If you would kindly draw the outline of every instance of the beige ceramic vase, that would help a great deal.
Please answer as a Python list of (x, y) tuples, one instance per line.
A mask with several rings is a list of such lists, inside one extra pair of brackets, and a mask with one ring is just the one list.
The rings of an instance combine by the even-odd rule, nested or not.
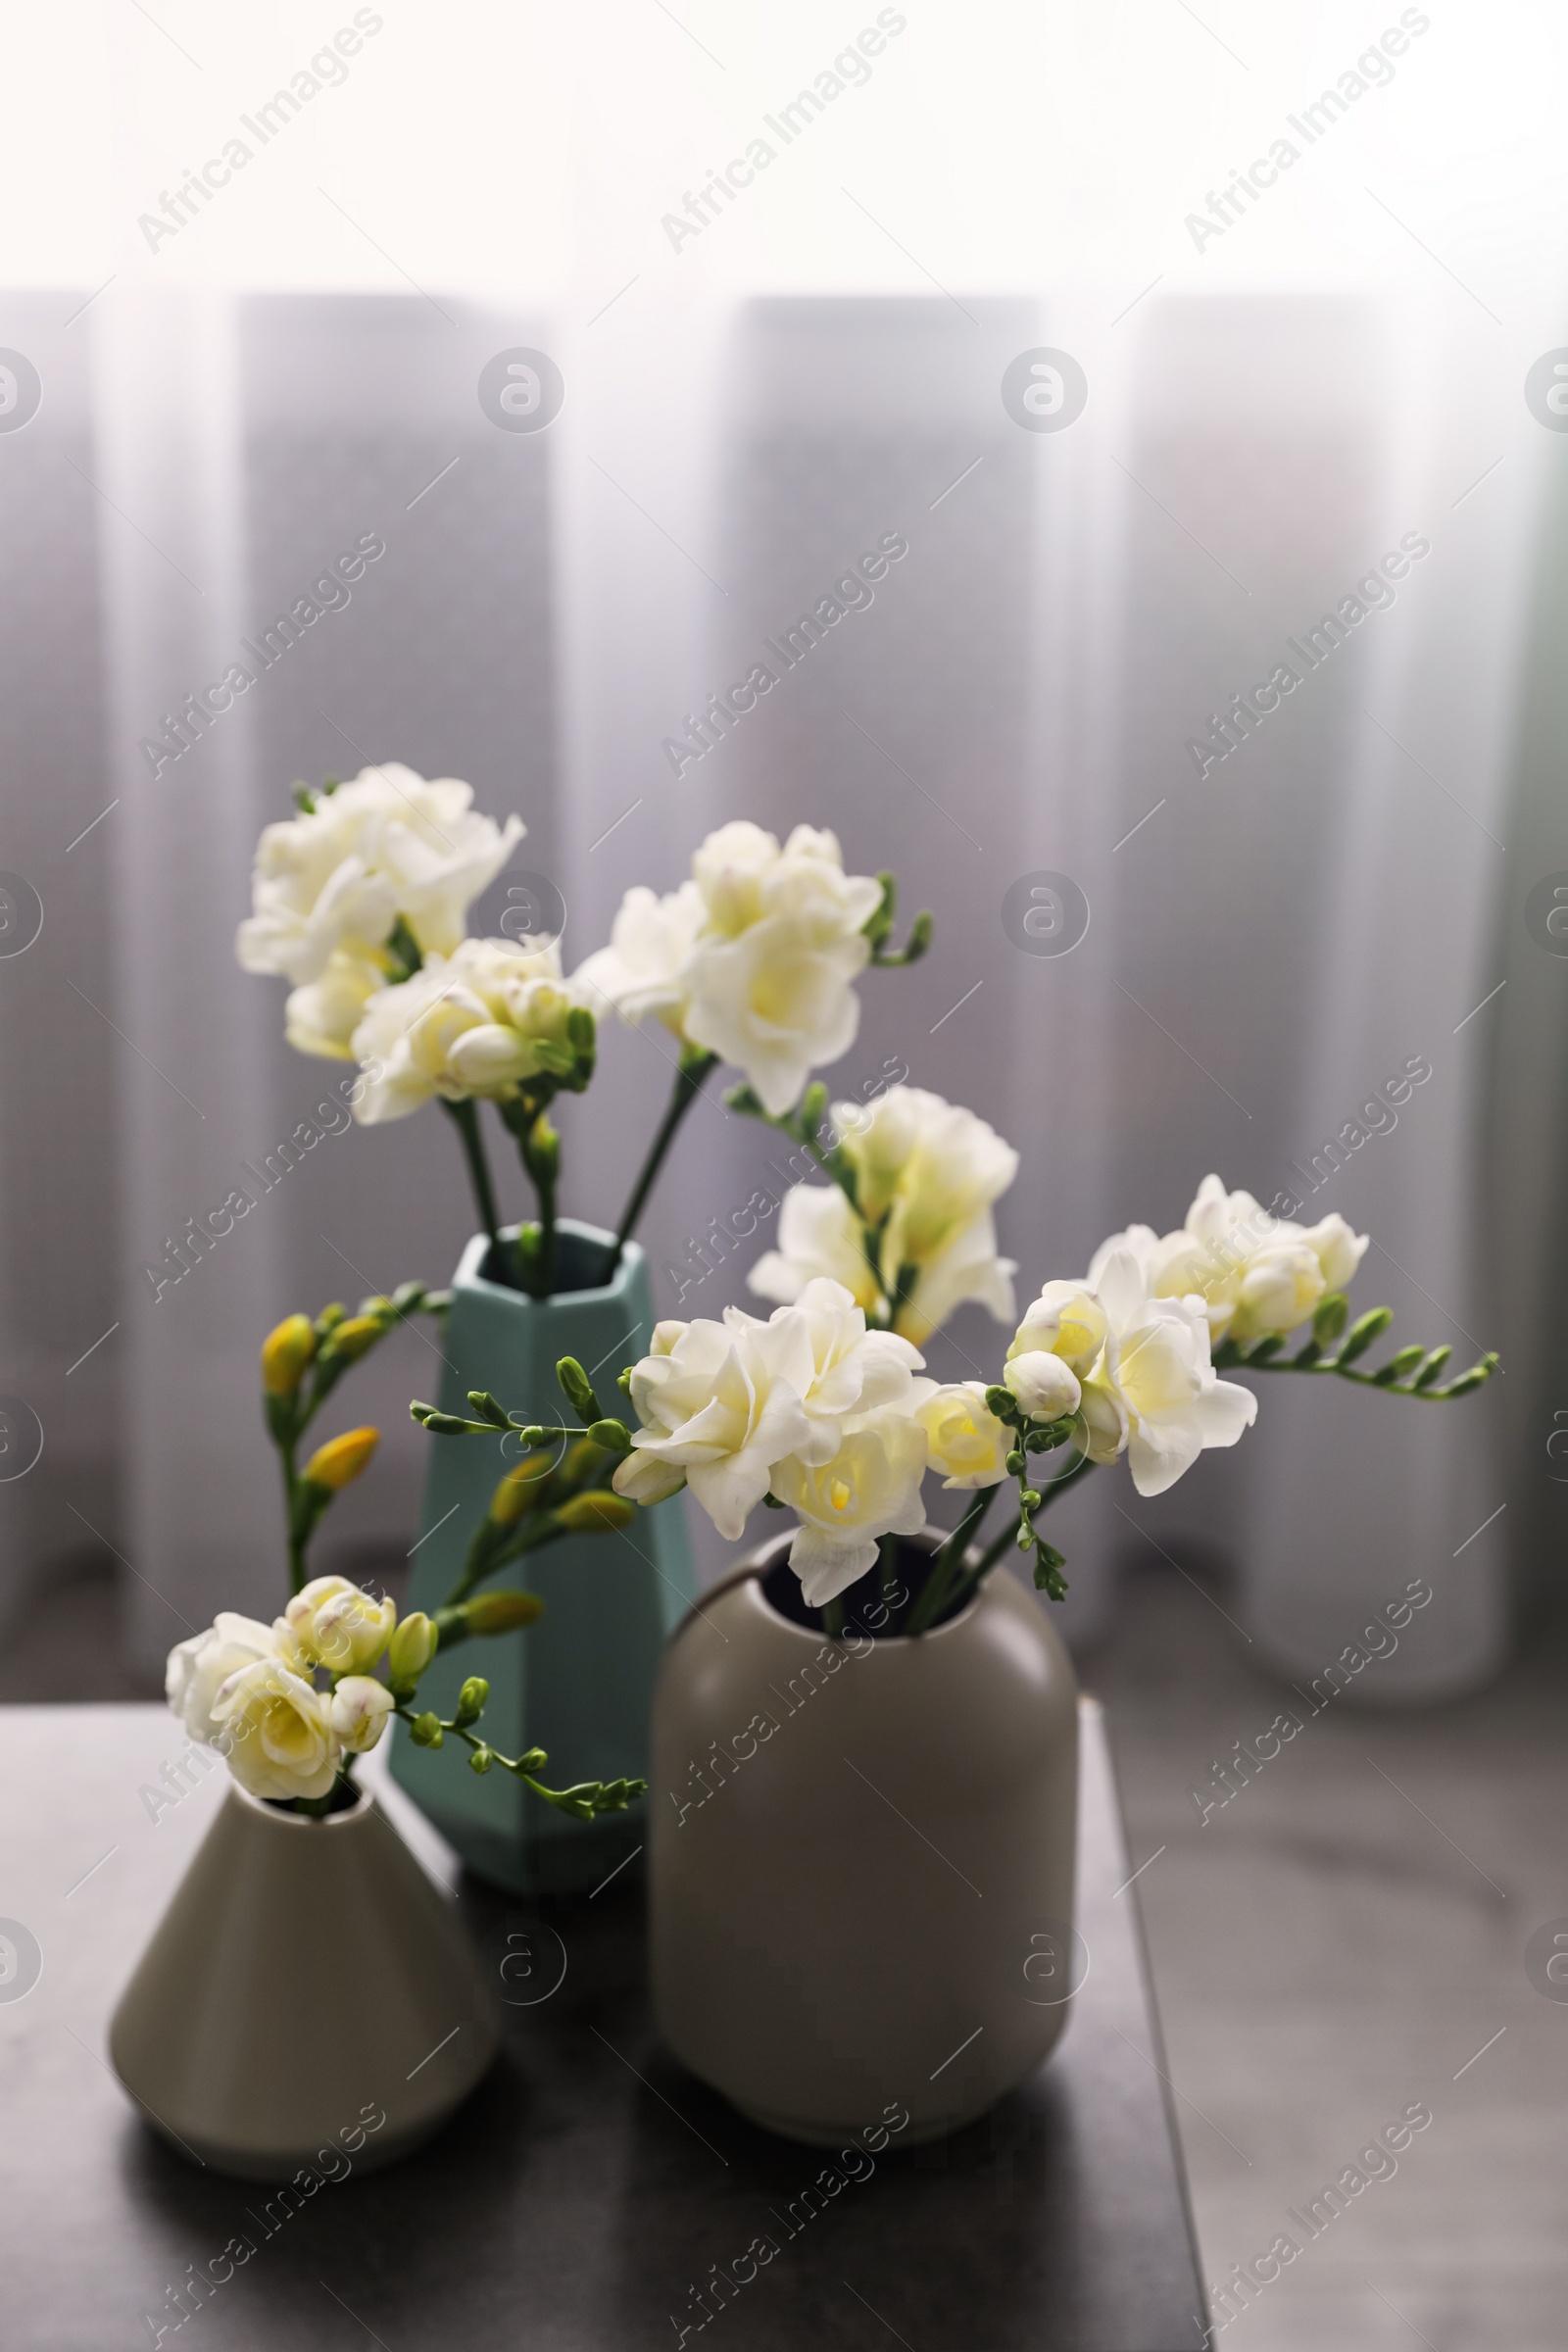
[(1071, 1981), (1077, 1754), (1076, 1690), (1069, 1658), (1042, 1604), (999, 1568), (957, 1616), (917, 1639), (854, 1636), (837, 1644), (774, 1607), (763, 1587), (789, 1548), (785, 1535), (701, 1599), (668, 1642), (654, 1703), (650, 1851), (653, 1999), (662, 2033), (681, 2061), (757, 2123), (793, 2138), (825, 2145), (906, 2110), (906, 2145), (968, 2124), (1040, 2066), (1063, 2029)]
[(498, 2049), (498, 2022), (453, 1902), (432, 1884), (371, 1796), (362, 1792), (355, 1806), (318, 1821), (271, 1807), (233, 1784), (119, 2003), (110, 2030), (110, 2054), (121, 2081), (156, 2131), (214, 2169), (249, 2179), (283, 2180), (301, 2167), (368, 2170), (400, 2157), (430, 2135), (476, 2084)]

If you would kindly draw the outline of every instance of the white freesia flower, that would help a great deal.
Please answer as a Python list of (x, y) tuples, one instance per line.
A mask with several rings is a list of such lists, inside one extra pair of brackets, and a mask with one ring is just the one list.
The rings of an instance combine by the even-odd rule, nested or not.
[(793, 1107), (812, 1067), (837, 1059), (853, 1043), (859, 1008), (851, 984), (870, 956), (863, 927), (881, 903), (881, 887), (873, 878), (845, 875), (840, 845), (832, 833), (798, 825), (781, 851), (774, 836), (744, 820), (726, 825), (708, 837), (694, 858), (694, 879), (706, 915), (691, 956), (685, 1036), (742, 1068), (771, 1116)]
[(1032, 1352), (1047, 1352), (1056, 1356), (1081, 1378), (1087, 1374), (1102, 1350), (1108, 1329), (1107, 1316), (1093, 1288), (1083, 1283), (1059, 1280), (1047, 1282), (1038, 1298), (1030, 1304), (1008, 1349), (1008, 1362)]
[(1350, 1281), (1369, 1243), (1333, 1212), (1309, 1230), (1272, 1215), (1246, 1190), (1229, 1192), (1217, 1174), (1204, 1177), (1181, 1229), (1159, 1238), (1148, 1226), (1135, 1226), (1103, 1243), (1090, 1265), (1091, 1284), (1113, 1251), (1126, 1249), (1136, 1256), (1155, 1297), (1200, 1296), (1206, 1308), (1212, 1342), (1229, 1335), (1240, 1341), (1294, 1330), (1310, 1315), (1325, 1291), (1342, 1289)]
[(1049, 1351), (1036, 1349), (1009, 1355), (1004, 1370), (1004, 1382), (1025, 1413), (1037, 1421), (1048, 1422), (1078, 1411), (1082, 1394), (1080, 1381), (1061, 1357)]
[(900, 1407), (889, 1407), (850, 1421), (836, 1453), (825, 1463), (808, 1464), (794, 1456), (774, 1468), (774, 1492), (796, 1511), (801, 1522), (791, 1543), (790, 1564), (800, 1578), (807, 1605), (820, 1607), (841, 1593), (875, 1562), (882, 1534), (917, 1534), (926, 1522), (919, 1487), (927, 1464), (927, 1436), (920, 1423)]
[(236, 941), (237, 959), (249, 971), (283, 975), (298, 986), (318, 980), (336, 949), (364, 955), (383, 945), (401, 916), (424, 953), (449, 954), (463, 937), (466, 910), (505, 864), (525, 827), (514, 814), (502, 826), (471, 809), (471, 787), (454, 778), (426, 781), (401, 763), (387, 762), (318, 796), (313, 811), (265, 827), (258, 845), (253, 877), (253, 914), (240, 925)]
[(765, 1252), (747, 1274), (748, 1287), (757, 1295), (788, 1304), (795, 1301), (811, 1280), (826, 1277), (846, 1288), (864, 1312), (885, 1312), (887, 1301), (865, 1252), (863, 1225), (839, 1185), (800, 1184), (790, 1188), (779, 1206), (778, 1249)]
[(293, 1669), (306, 1677), (318, 1665), (338, 1676), (357, 1676), (381, 1658), (396, 1623), (396, 1605), (389, 1599), (378, 1600), (339, 1575), (315, 1578), (289, 1600), (275, 1628), (278, 1652)]
[(729, 1306), (721, 1322), (662, 1323), (656, 1328), (653, 1348), (632, 1373), (631, 1394), (641, 1424), (630, 1455), (618, 1465), (612, 1482), (616, 1491), (642, 1503), (661, 1499), (685, 1481), (723, 1536), (737, 1540), (748, 1514), (769, 1490), (772, 1473), (788, 1456), (816, 1467), (838, 1454), (846, 1425), (885, 1406), (909, 1402), (912, 1372), (922, 1360), (912, 1347), (889, 1332), (867, 1332), (863, 1314), (845, 1288), (827, 1279), (808, 1284), (797, 1305), (778, 1309), (766, 1323)]
[(1146, 1271), (1131, 1249), (1097, 1254), (1097, 1293), (1109, 1324), (1104, 1346), (1083, 1386), (1082, 1409), (1089, 1436), (1088, 1451), (1096, 1462), (1111, 1460), (1125, 1446), (1135, 1486), (1144, 1495), (1159, 1494), (1175, 1483), (1206, 1447), (1233, 1445), (1255, 1418), (1256, 1399), (1248, 1388), (1218, 1380), (1211, 1366), (1207, 1317), (1200, 1298), (1166, 1298), (1152, 1295)]
[(220, 1612), (212, 1628), (177, 1643), (167, 1658), (166, 1693), (169, 1704), (193, 1740), (213, 1743), (221, 1729), (211, 1711), (222, 1684), (240, 1668), (275, 1654), (276, 1639), (272, 1628), (235, 1612)]
[(1011, 1433), (990, 1410), (985, 1401), (987, 1384), (977, 1381), (942, 1385), (919, 1379), (913, 1383), (913, 1417), (926, 1434), (929, 1468), (941, 1474), (948, 1489), (969, 1490), (1000, 1484), (1006, 1476), (1005, 1459), (1012, 1443)]
[(345, 1749), (355, 1753), (365, 1752), (376, 1746), (395, 1702), (389, 1688), (380, 1682), (364, 1675), (348, 1675), (338, 1682), (329, 1696), (328, 1711), (331, 1728)]
[(722, 1323), (700, 1319), (682, 1327), (662, 1323), (655, 1333), (655, 1350), (633, 1369), (630, 1394), (642, 1425), (633, 1438), (633, 1451), (615, 1468), (614, 1490), (638, 1502), (651, 1503), (675, 1491), (684, 1479), (723, 1537), (737, 1541), (750, 1511), (768, 1492), (772, 1465), (811, 1436), (801, 1393), (809, 1383), (812, 1365), (805, 1325), (761, 1324), (731, 1309)]
[[(836, 1103), (833, 1114), (839, 1149), (853, 1173), (858, 1215), (838, 1188), (794, 1187), (781, 1207), (778, 1250), (766, 1253), (749, 1275), (750, 1286), (761, 1296), (792, 1300), (813, 1275), (828, 1274), (847, 1284), (865, 1309), (885, 1316), (897, 1297), (893, 1328), (915, 1343), (925, 1340), (964, 1300), (975, 1299), (1004, 1322), (1014, 1317), (1013, 1261), (999, 1256), (991, 1205), (1014, 1179), (1019, 1156), (984, 1120), (923, 1090), (896, 1085), (870, 1104)], [(873, 1276), (867, 1249), (867, 1228), (877, 1266)]]
[[(843, 1286), (825, 1277), (807, 1284), (795, 1308), (778, 1308), (767, 1326), (753, 1325), (758, 1329), (803, 1328), (809, 1350), (811, 1368), (800, 1393), (811, 1434), (801, 1448), (802, 1458), (820, 1463), (838, 1451), (842, 1424), (852, 1415), (861, 1415), (888, 1405), (907, 1405), (912, 1392), (912, 1374), (924, 1361), (911, 1343), (889, 1331), (867, 1330), (864, 1313)], [(751, 1321), (734, 1308), (726, 1311), (739, 1323)]]
[(323, 1797), (334, 1785), (341, 1749), (330, 1719), (330, 1700), (276, 1656), (263, 1657), (229, 1675), (220, 1687), (211, 1712), (220, 1734), (226, 1731), (233, 1743), (227, 1748), (228, 1765), (242, 1786), (258, 1797), (278, 1800)]
[(610, 944), (587, 957), (573, 978), (597, 1012), (613, 1010), (632, 1026), (653, 1015), (682, 1038), (689, 992), (688, 965), (707, 911), (696, 882), (689, 882), (662, 898), (641, 885), (628, 891), (614, 919)]
[(1318, 1255), (1302, 1241), (1281, 1238), (1253, 1252), (1247, 1262), (1236, 1290), (1234, 1308), (1226, 1328), (1228, 1336), (1244, 1343), (1269, 1333), (1289, 1334), (1311, 1314), (1326, 1288)]
[(503, 1098), (568, 1052), (567, 1017), (585, 999), (574, 983), (562, 978), (558, 945), (465, 939), (449, 957), (434, 955), (410, 978), (371, 997), (353, 1038), (353, 1050), (368, 1073), (355, 1115), (363, 1124), (378, 1123), (408, 1115), (435, 1096), (454, 1102), (475, 1097)]
[(1344, 1291), (1352, 1279), (1369, 1245), (1370, 1236), (1357, 1236), (1339, 1212), (1331, 1212), (1315, 1225), (1300, 1231), (1299, 1240), (1318, 1256), (1326, 1291)]
[(335, 948), (319, 977), (291, 990), (285, 1004), (285, 1032), (288, 1044), (298, 1052), (322, 1057), (353, 1059), (352, 1041), (371, 997), (387, 986), (387, 973), (375, 956)]
[(610, 946), (587, 958), (575, 976), (592, 1004), (612, 1006), (631, 1024), (656, 1015), (681, 1040), (738, 1065), (771, 1116), (793, 1108), (812, 1068), (836, 1060), (854, 1041), (859, 1013), (852, 983), (871, 956), (863, 927), (881, 904), (881, 885), (873, 878), (845, 875), (840, 845), (832, 833), (799, 825), (781, 850), (776, 837), (748, 820), (736, 820), (709, 835), (694, 856), (692, 880), (662, 899), (642, 886), (628, 892), (614, 921)]

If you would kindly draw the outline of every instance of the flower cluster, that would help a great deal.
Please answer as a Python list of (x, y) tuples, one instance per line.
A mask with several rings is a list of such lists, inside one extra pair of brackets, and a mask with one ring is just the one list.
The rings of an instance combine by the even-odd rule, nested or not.
[[(1036, 1585), (1061, 1599), (1063, 1561), (1035, 1524), (1048, 1502), (1092, 1469), (1125, 1455), (1139, 1494), (1160, 1495), (1208, 1448), (1233, 1446), (1257, 1415), (1253, 1392), (1219, 1375), (1231, 1367), (1332, 1375), (1395, 1395), (1441, 1399), (1471, 1394), (1496, 1369), (1494, 1354), (1445, 1382), (1448, 1348), (1402, 1348), (1374, 1372), (1360, 1361), (1393, 1318), (1379, 1307), (1350, 1325), (1343, 1289), (1368, 1244), (1334, 1217), (1305, 1233), (1266, 1220), (1251, 1198), (1205, 1179), (1183, 1232), (1160, 1241), (1145, 1226), (1109, 1238), (1081, 1279), (1048, 1281), (1017, 1326), (999, 1381), (941, 1384), (920, 1376), (925, 1359), (889, 1319), (920, 1297), (919, 1276), (982, 1219), (990, 1242), (990, 1202), (1011, 1178), (1014, 1156), (984, 1124), (913, 1090), (896, 1090), (863, 1121), (837, 1112), (838, 1142), (817, 1159), (837, 1185), (805, 1198), (848, 1202), (861, 1254), (842, 1282), (785, 1250), (764, 1263), (764, 1280), (792, 1293), (765, 1323), (730, 1305), (720, 1321), (661, 1322), (648, 1354), (619, 1376), (640, 1422), (636, 1430), (606, 1414), (579, 1364), (564, 1358), (557, 1375), (587, 1427), (530, 1425), (473, 1391), (474, 1421), (416, 1402), (413, 1416), (440, 1436), (515, 1430), (527, 1446), (570, 1441), (615, 1458), (612, 1495), (649, 1506), (688, 1486), (722, 1536), (736, 1541), (759, 1501), (795, 1510), (790, 1562), (830, 1633), (841, 1630), (844, 1593), (881, 1557), (885, 1590), (893, 1587), (898, 1540), (923, 1530), (922, 1482), (929, 1471), (977, 1496), (935, 1556), (899, 1632), (920, 1635), (968, 1595), (1011, 1544), (1034, 1557)], [(1019, 1488), (1018, 1518), (974, 1561), (967, 1552), (998, 1488), (1011, 1476)], [(1030, 1457), (1071, 1448), (1045, 1494), (1030, 1483)], [(808, 1094), (794, 1133), (807, 1142), (821, 1111)], [(1311, 1335), (1287, 1358), (1284, 1336), (1311, 1315)]]
[[(559, 1140), (546, 1114), (558, 1092), (582, 1092), (595, 1072), (596, 1016), (614, 1009), (630, 1024), (658, 1017), (680, 1042), (674, 1098), (635, 1185), (603, 1278), (611, 1276), (680, 1120), (717, 1060), (735, 1063), (762, 1115), (781, 1118), (797, 1104), (813, 1067), (839, 1059), (856, 1038), (859, 1007), (853, 984), (865, 965), (914, 961), (930, 942), (930, 916), (917, 917), (903, 952), (890, 948), (896, 896), (891, 875), (850, 876), (834, 834), (800, 824), (785, 843), (746, 820), (720, 826), (695, 852), (691, 878), (662, 899), (644, 886), (627, 892), (607, 946), (565, 976), (554, 939), (487, 940), (465, 937), (465, 916), (525, 831), (514, 815), (502, 827), (470, 809), (471, 788), (451, 778), (429, 783), (395, 763), (314, 793), (300, 786), (296, 818), (265, 828), (256, 854), (252, 916), (240, 926), (236, 950), (245, 968), (290, 978), (286, 1033), (298, 1051), (360, 1060), (354, 1109), (363, 1124), (388, 1123), (438, 1100), (459, 1125), (478, 1210), (493, 1247), (489, 1272), (540, 1297), (553, 1291)], [(538, 1201), (538, 1217), (504, 1250), (477, 1106), (488, 1100), (513, 1134)]]
[(413, 976), (370, 997), (354, 1035), (354, 1050), (367, 1069), (367, 1084), (356, 1109), (362, 1124), (374, 1124), (407, 1116), (437, 1096), (450, 1103), (475, 1098), (507, 1102), (541, 1077), (569, 1082), (594, 1044), (594, 1025), (582, 988), (562, 976), (558, 946), (466, 939), (448, 956), (430, 955)]
[(694, 857), (692, 878), (664, 898), (641, 887), (628, 892), (612, 925), (611, 944), (588, 958), (575, 977), (601, 1004), (632, 1024), (656, 1016), (685, 1045), (739, 1067), (770, 1115), (781, 1115), (795, 1105), (812, 1068), (836, 1061), (855, 1041), (859, 1008), (852, 984), (873, 956), (870, 932), (885, 901), (882, 880), (845, 874), (840, 845), (833, 832), (797, 825), (782, 850), (775, 836), (748, 820), (736, 820), (709, 835)]
[(959, 1303), (975, 1299), (1003, 1322), (1014, 1319), (1013, 1261), (999, 1255), (992, 1209), (1016, 1175), (1019, 1155), (973, 1112), (918, 1088), (896, 1085), (868, 1106), (845, 1102), (832, 1106), (833, 1147), (819, 1156), (831, 1186), (797, 1185), (781, 1202), (777, 1248), (752, 1268), (748, 1284), (760, 1296), (789, 1303), (812, 1278), (827, 1276), (845, 1285), (871, 1319), (919, 1345), (944, 1323)]
[(456, 1729), (467, 1742), (475, 1770), (502, 1762), (555, 1804), (583, 1816), (621, 1807), (631, 1792), (627, 1784), (612, 1784), (610, 1803), (599, 1792), (584, 1813), (587, 1790), (546, 1790), (531, 1776), (546, 1760), (541, 1750), (514, 1762), (497, 1754), (466, 1729), (482, 1714), (489, 1687), (477, 1676), (465, 1683), (455, 1723), (411, 1708), (419, 1679), (438, 1652), (470, 1636), (505, 1632), (536, 1621), (543, 1605), (536, 1594), (491, 1592), (462, 1608), (399, 1618), (394, 1606), (336, 1575), (307, 1583), (270, 1626), (236, 1613), (220, 1612), (211, 1629), (176, 1645), (168, 1661), (165, 1692), (191, 1738), (220, 1747), (238, 1783), (258, 1797), (310, 1810), (326, 1810), (354, 1758), (377, 1745), (390, 1714), (402, 1715), (424, 1744), (440, 1744), (443, 1733)]
[(419, 954), (450, 954), (464, 937), (466, 909), (502, 869), (526, 828), (514, 814), (502, 827), (472, 809), (470, 785), (452, 778), (427, 781), (398, 762), (366, 768), (352, 782), (330, 782), (318, 794), (298, 787), (296, 817), (265, 827), (255, 857), (252, 916), (240, 925), (236, 944), (239, 962), (247, 971), (284, 976), (294, 984), (286, 1013), (289, 1042), (306, 1053), (348, 1059), (366, 1004), (404, 964), (393, 940), (401, 927)]
[(1210, 1173), (1201, 1184), (1181, 1229), (1158, 1238), (1149, 1226), (1135, 1225), (1103, 1242), (1091, 1264), (1090, 1280), (1094, 1283), (1113, 1252), (1125, 1249), (1136, 1257), (1152, 1296), (1167, 1299), (1197, 1295), (1204, 1302), (1211, 1340), (1252, 1340), (1271, 1334), (1287, 1335), (1308, 1319), (1326, 1294), (1343, 1291), (1355, 1273), (1369, 1243), (1335, 1212), (1308, 1229), (1273, 1216), (1246, 1190), (1228, 1193), (1219, 1176)]

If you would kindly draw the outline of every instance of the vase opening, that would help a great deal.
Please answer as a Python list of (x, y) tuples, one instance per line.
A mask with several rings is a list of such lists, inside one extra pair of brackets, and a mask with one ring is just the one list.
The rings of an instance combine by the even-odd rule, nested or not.
[[(899, 1540), (893, 1593), (885, 1594), (881, 1560), (842, 1593), (844, 1634), (858, 1638), (884, 1639), (899, 1638), (930, 1576), (941, 1536)], [(788, 1564), (787, 1551), (783, 1551), (759, 1580), (763, 1597), (781, 1617), (813, 1633), (826, 1634), (822, 1610), (806, 1603), (800, 1580)], [(926, 1632), (950, 1623), (971, 1605), (974, 1593), (959, 1588), (940, 1608)]]
[[(602, 1237), (562, 1224), (557, 1224), (554, 1280), (549, 1297), (552, 1300), (575, 1294), (601, 1290), (614, 1278), (609, 1260), (613, 1237)], [(522, 1296), (529, 1296), (517, 1278), (511, 1234), (504, 1234), (485, 1253), (478, 1270), (485, 1281)]]

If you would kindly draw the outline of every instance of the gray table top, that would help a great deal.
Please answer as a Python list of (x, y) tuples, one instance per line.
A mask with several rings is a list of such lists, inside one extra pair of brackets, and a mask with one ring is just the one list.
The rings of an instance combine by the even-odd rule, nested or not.
[[(502, 2061), (441, 2137), (399, 2168), (331, 2184), (269, 2236), (254, 2220), (268, 2192), (195, 2168), (144, 2132), (107, 2066), (105, 2030), (120, 1988), (213, 1814), (220, 1775), (154, 1818), (140, 1792), (184, 1744), (174, 1719), (154, 1706), (0, 1709), (0, 1782), (6, 1792), (0, 1913), (29, 1929), (42, 1953), (41, 1975), (24, 1999), (0, 1999), (0, 2111), (5, 2119), (0, 2229), (0, 2337), (18, 2352), (98, 2352), (199, 2340), (208, 2352), (445, 2351), (611, 2352), (713, 2342), (748, 2352), (810, 2345), (856, 2352), (1174, 2352), (1202, 2340), (1195, 2249), (1102, 1718), (1084, 1700), (1079, 1922), (1092, 1963), (1060, 2045), (1034, 2081), (958, 2137), (883, 2160), (796, 2237), (699, 2335), (689, 2290), (715, 2265), (727, 2266), (817, 2172), (818, 2154), (756, 2131), (661, 2049), (646, 2007), (639, 1888), (628, 1872), (593, 1899), (530, 1907), (465, 1880), (459, 1893), (477, 1937), (499, 1951), (509, 1932), (528, 1930), (542, 1997), (510, 2009)], [(183, 2328), (171, 2290), (239, 2234), (257, 2250)], [(451, 1854), (380, 1775), (384, 1802), (429, 1868), (455, 1885)]]

